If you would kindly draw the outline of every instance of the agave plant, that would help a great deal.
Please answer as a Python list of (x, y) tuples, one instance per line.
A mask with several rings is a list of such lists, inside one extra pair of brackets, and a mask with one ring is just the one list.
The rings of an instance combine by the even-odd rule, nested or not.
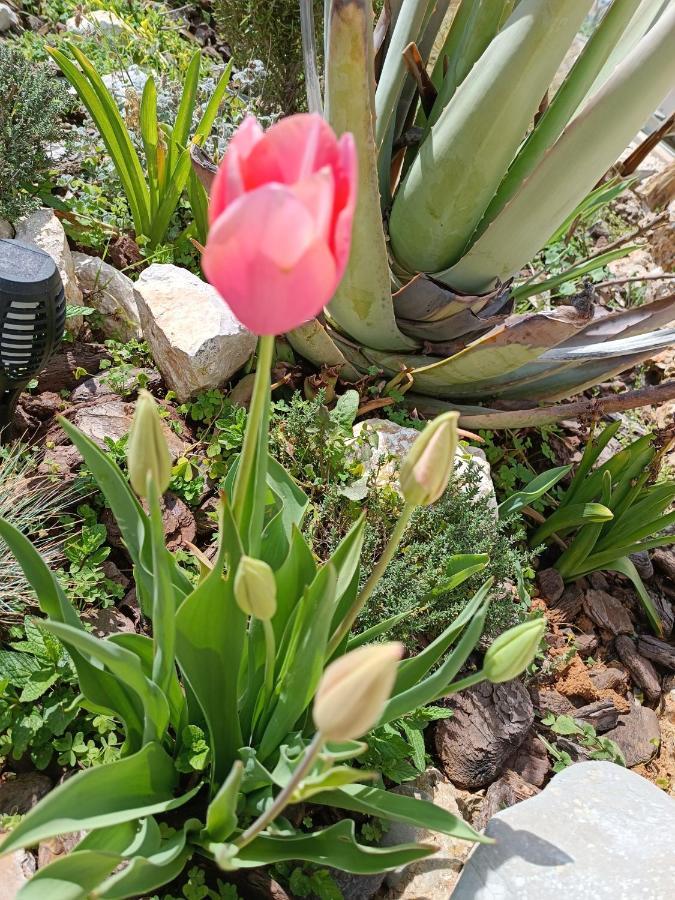
[(553, 93), (552, 80), (593, 4), (588, 0), (462, 0), (447, 30), (449, 0), (387, 0), (374, 32), (370, 0), (329, 0), (326, 9), (325, 115), (338, 133), (350, 129), (357, 139), (360, 165), (359, 201), (352, 253), (347, 274), (321, 321), (314, 320), (289, 336), (295, 349), (316, 364), (340, 365), (347, 380), (376, 369), (399, 381), (402, 377), (434, 406), (449, 398), (469, 413), (477, 401), (510, 401), (509, 407), (565, 398), (635, 365), (674, 340), (675, 295), (636, 308), (607, 314), (585, 303), (513, 316), (514, 302), (551, 286), (548, 282), (515, 287), (517, 274), (580, 207), (614, 190), (613, 182), (596, 187), (672, 86), (675, 76), (675, 4), (661, 0), (613, 0), (560, 87)]

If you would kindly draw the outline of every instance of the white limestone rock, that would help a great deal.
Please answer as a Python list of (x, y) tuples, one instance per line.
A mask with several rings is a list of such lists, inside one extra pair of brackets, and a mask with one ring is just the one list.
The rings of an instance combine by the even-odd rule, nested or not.
[(672, 836), (675, 830), (675, 801), (646, 779), (611, 762), (589, 761), (574, 764), (556, 775), (543, 791), (534, 797), (498, 813), (489, 822), (485, 833), (497, 843), (478, 846), (468, 860), (452, 895), (452, 900), (539, 900), (556, 897), (572, 900), (658, 900), (672, 897), (675, 880), (675, 858), (672, 847)]
[[(427, 843), (438, 847), (437, 852), (428, 857), (387, 873), (384, 879), (386, 900), (447, 900), (458, 878), (463, 864), (472, 849), (473, 844), (430, 829), (424, 829), (402, 823), (391, 823), (383, 837), (382, 846), (389, 846), (402, 843)], [(412, 782), (401, 785), (394, 789), (394, 793), (428, 801), (462, 819), (456, 796), (457, 792), (450, 781), (437, 769), (430, 768)]]
[(17, 15), (13, 8), (5, 3), (0, 3), (0, 33), (8, 31), (19, 26), (19, 20)]
[(234, 316), (213, 287), (185, 269), (168, 264), (154, 264), (144, 271), (135, 285), (136, 298), (143, 334), (150, 347), (155, 363), (169, 386), (181, 403), (202, 391), (218, 387), (228, 381), (244, 364), (254, 351), (257, 339)]
[(67, 19), (66, 28), (71, 34), (82, 36), (103, 35), (113, 38), (129, 33), (129, 29), (123, 20), (114, 12), (103, 10), (94, 10), (83, 15), (79, 14)]
[[(355, 424), (353, 431), (355, 439), (354, 447), (356, 454), (363, 464), (367, 475), (375, 471), (377, 483), (397, 483), (397, 473), (401, 463), (409, 451), (420, 432), (385, 419), (369, 419)], [(474, 447), (458, 446), (455, 456), (455, 477), (460, 478), (466, 475), (469, 467), (473, 467), (479, 475), (478, 496), (488, 498), (490, 507), (497, 516), (497, 502), (489, 464), (483, 451)]]
[[(41, 249), (51, 256), (59, 270), (64, 287), (66, 302), (68, 306), (83, 306), (83, 296), (77, 282), (73, 260), (63, 227), (52, 209), (42, 208), (18, 220), (15, 224), (16, 238)], [(78, 316), (69, 318), (67, 324), (69, 330), (76, 334), (82, 326), (82, 317)]]
[(141, 336), (141, 328), (133, 282), (124, 274), (99, 258), (76, 252), (72, 256), (75, 268), (75, 272), (80, 288), (85, 292), (87, 304), (97, 310), (102, 315), (101, 328), (106, 337), (118, 339), (124, 342)]

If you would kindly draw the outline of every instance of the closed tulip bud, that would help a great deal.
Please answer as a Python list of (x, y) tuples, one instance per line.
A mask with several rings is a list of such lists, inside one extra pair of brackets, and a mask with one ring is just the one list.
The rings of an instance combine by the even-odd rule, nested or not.
[(147, 391), (140, 391), (136, 407), (127, 449), (127, 459), (130, 483), (139, 497), (146, 497), (147, 493), (148, 477), (151, 476), (158, 493), (163, 494), (168, 487), (171, 477), (172, 464), (168, 446), (154, 399)]
[(324, 673), (314, 700), (313, 716), (316, 727), (326, 741), (345, 741), (359, 738), (375, 726), (379, 720), (393, 688), (396, 676), (398, 663), (403, 653), (403, 644), (396, 642), (364, 646), (348, 653), (331, 663)]
[(510, 629), (498, 637), (490, 646), (485, 656), (483, 666), (483, 672), (489, 681), (495, 683), (506, 682), (516, 677), (524, 671), (533, 661), (546, 627), (545, 619), (541, 618), (536, 618)]
[(237, 604), (244, 613), (262, 621), (271, 619), (275, 614), (277, 605), (276, 598), (276, 583), (273, 572), (269, 565), (261, 560), (244, 555), (239, 562), (234, 581), (234, 594)]
[(457, 445), (457, 412), (447, 412), (430, 422), (416, 440), (401, 466), (400, 483), (402, 493), (406, 501), (417, 506), (432, 504), (443, 494), (449, 482), (453, 470), (455, 453)]

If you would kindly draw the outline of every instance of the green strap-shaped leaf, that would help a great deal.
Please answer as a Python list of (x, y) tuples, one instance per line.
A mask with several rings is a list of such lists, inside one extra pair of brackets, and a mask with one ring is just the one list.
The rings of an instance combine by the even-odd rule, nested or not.
[(110, 853), (91, 850), (75, 851), (64, 857), (59, 858), (36, 872), (28, 883), (22, 886), (17, 895), (15, 900), (88, 900), (92, 893), (110, 874), (120, 862), (120, 857)]
[[(355, 874), (374, 874), (404, 866), (430, 855), (436, 851), (436, 846), (421, 844), (406, 844), (385, 848), (362, 845), (357, 842), (354, 822), (345, 820), (328, 828), (306, 835), (302, 834), (289, 836), (261, 836), (237, 852), (232, 861), (234, 867), (255, 867), (290, 860), (303, 860), (321, 865), (328, 865)], [(228, 851), (230, 847), (223, 848)]]
[(150, 743), (131, 756), (80, 772), (52, 791), (20, 821), (0, 846), (0, 852), (5, 853), (35, 845), (46, 838), (81, 830), (99, 829), (177, 808), (194, 796), (199, 787), (179, 798), (172, 797), (176, 783), (176, 773), (173, 761), (158, 743)]
[(147, 80), (144, 87), (140, 107), (140, 121), (141, 133), (146, 159), (150, 199), (150, 219), (154, 218), (159, 204), (158, 161), (157, 155), (158, 151), (159, 134), (157, 112), (157, 94), (154, 79), (151, 75)]
[(293, 729), (313, 697), (323, 670), (336, 589), (337, 579), (334, 567), (329, 561), (318, 572), (314, 580), (304, 593), (296, 615), (289, 625), (292, 629), (285, 653), (280, 651), (277, 658), (282, 661), (281, 668), (277, 673), (274, 694), (276, 705), (266, 721), (261, 723), (264, 730), (259, 742), (258, 756), (263, 763), (274, 753), (282, 740)]
[(275, 573), (275, 577), (277, 588), (277, 610), (272, 620), (276, 641), (280, 643), (289, 619), (296, 608), (298, 600), (316, 575), (317, 566), (312, 552), (298, 528), (293, 527), (290, 545), (287, 556), (282, 565)]
[(419, 683), (457, 639), (463, 630), (472, 620), (482, 607), (493, 583), (493, 579), (489, 578), (486, 582), (468, 603), (459, 615), (435, 640), (419, 653), (400, 662), (393, 695), (402, 693), (412, 688)]
[(192, 848), (187, 844), (188, 831), (195, 828), (197, 824), (196, 820), (188, 820), (183, 829), (170, 836), (156, 851), (147, 856), (139, 854), (133, 856), (128, 866), (121, 871), (113, 875), (100, 885), (95, 897), (101, 900), (121, 900), (146, 896), (158, 888), (171, 882), (179, 876), (192, 853)]
[(208, 102), (201, 118), (197, 126), (194, 137), (201, 142), (210, 135), (231, 76), (233, 64), (233, 58), (227, 64)]
[(628, 578), (632, 583), (641, 601), (652, 628), (658, 636), (663, 636), (664, 630), (663, 623), (659, 614), (633, 562), (627, 557), (621, 557), (616, 559), (610, 564), (605, 567), (607, 570), (617, 572)]
[(173, 133), (173, 138), (178, 147), (185, 148), (188, 143), (199, 83), (201, 59), (201, 51), (197, 49), (192, 56), (186, 72), (181, 99), (174, 124)]
[[(119, 469), (95, 443), (64, 418), (59, 418), (59, 423), (70, 439), (82, 455), (112, 511), (133, 562), (147, 582), (148, 594), (152, 592), (152, 582), (148, 573), (150, 569), (148, 555), (150, 549), (145, 547), (149, 526), (148, 518), (133, 493), (127, 481)], [(173, 583), (180, 596), (184, 596), (191, 592), (192, 588), (191, 582), (172, 557), (170, 563)]]
[(294, 527), (300, 527), (309, 504), (307, 496), (295, 481), (278, 462), (269, 456), (267, 467), (267, 482), (277, 499), (279, 510), (267, 524), (263, 532), (260, 556), (275, 570), (281, 566), (287, 556)]
[(535, 547), (542, 543), (554, 533), (563, 534), (567, 531), (592, 523), (603, 523), (611, 521), (613, 517), (612, 510), (599, 503), (578, 503), (556, 509), (535, 532), (530, 541), (530, 546)]
[(113, 641), (100, 639), (80, 629), (47, 619), (43, 626), (58, 637), (69, 649), (73, 648), (85, 656), (102, 664), (115, 676), (136, 693), (145, 717), (144, 736), (145, 741), (160, 741), (164, 738), (169, 721), (169, 708), (167, 699), (159, 687), (146, 677), (139, 659), (135, 654)]
[(46, 48), (73, 86), (89, 112), (107, 148), (124, 187), (138, 233), (146, 235), (149, 228), (149, 194), (139, 159), (115, 102), (95, 70), (84, 54), (70, 42), (67, 47), (81, 67), (81, 72), (64, 53), (54, 48)]
[(463, 820), (432, 802), (402, 795), (366, 785), (358, 785), (354, 784), (317, 794), (312, 799), (313, 803), (403, 823), (427, 830), (436, 831), (464, 840), (485, 843), (493, 843), (490, 839), (482, 836)]
[(478, 642), (483, 631), (489, 600), (483, 600), (482, 604), (474, 614), (457, 645), (447, 658), (434, 672), (423, 680), (400, 692), (393, 694), (386, 706), (378, 724), (382, 725), (401, 717), (407, 713), (440, 698), (465, 663)]
[(530, 505), (554, 487), (571, 469), (571, 464), (551, 469), (535, 477), (523, 490), (513, 493), (498, 506), (499, 519), (503, 519), (518, 512), (524, 507)]
[[(236, 603), (233, 594), (232, 581), (242, 550), (229, 506), (222, 498), (220, 509), (220, 534), (219, 553), (211, 572), (182, 603), (176, 615), (176, 655), (183, 676), (200, 706), (209, 728), (213, 765), (212, 779), (216, 785), (223, 782), (237, 756), (237, 751), (243, 744), (238, 704), (239, 698), (238, 679), (244, 644), (247, 619)], [(226, 580), (222, 574), (226, 556), (231, 574)]]
[[(125, 724), (127, 735), (128, 747), (133, 748), (140, 746), (143, 729), (141, 708), (124, 683), (119, 682), (114, 676), (94, 665), (76, 649), (72, 649), (71, 654), (78, 676), (81, 691), (96, 710), (103, 713), (119, 716)], [(31, 542), (9, 523), (0, 518), (0, 535), (8, 545), (19, 563), (26, 578), (36, 593), (41, 610), (54, 621), (84, 631), (80, 620), (57, 580)]]
[(218, 843), (227, 840), (237, 826), (237, 800), (242, 780), (244, 769), (242, 762), (238, 760), (234, 762), (230, 772), (208, 807), (206, 825), (204, 831), (208, 840)]

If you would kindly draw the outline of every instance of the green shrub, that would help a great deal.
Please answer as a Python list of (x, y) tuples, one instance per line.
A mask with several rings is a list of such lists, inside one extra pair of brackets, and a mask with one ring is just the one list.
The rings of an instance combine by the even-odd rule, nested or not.
[(39, 201), (35, 195), (39, 183), (47, 176), (49, 168), (48, 145), (61, 139), (63, 135), (63, 119), (73, 104), (63, 82), (54, 76), (45, 65), (37, 65), (24, 59), (21, 53), (0, 42), (0, 178), (0, 217), (12, 221), (38, 207)]
[[(265, 107), (270, 110), (282, 109), (284, 113), (289, 114), (305, 108), (305, 96), (299, 8), (298, 0), (216, 0), (215, 8), (216, 20), (223, 38), (231, 47), (235, 62), (239, 68), (254, 59), (261, 59), (267, 73), (262, 92), (262, 100)], [(321, 22), (323, 17), (323, 0), (314, 0), (315, 22)], [(317, 47), (322, 43), (317, 33)]]
[[(416, 509), (400, 546), (356, 625), (360, 631), (407, 609), (411, 614), (389, 633), (411, 645), (423, 637), (434, 637), (456, 617), (486, 578), (492, 576), (496, 583), (517, 582), (520, 572), (529, 565), (529, 555), (518, 547), (525, 535), (512, 517), (497, 520), (490, 499), (480, 494), (480, 471), (470, 463), (464, 475), (453, 482), (437, 503)], [(328, 558), (364, 509), (366, 514), (362, 572), (367, 576), (401, 513), (403, 502), (397, 491), (370, 478), (360, 493), (350, 489), (363, 473), (349, 446), (353, 429), (325, 407), (323, 391), (310, 401), (297, 394), (289, 401), (277, 404), (271, 435), (271, 451), (307, 492), (313, 504), (306, 521), (305, 532), (314, 550), (322, 559)], [(465, 553), (485, 553), (491, 558), (485, 569), (454, 589), (428, 598), (429, 592), (442, 581), (448, 556)], [(486, 635), (493, 637), (523, 618), (524, 608), (509, 597), (493, 597), (486, 621)]]

